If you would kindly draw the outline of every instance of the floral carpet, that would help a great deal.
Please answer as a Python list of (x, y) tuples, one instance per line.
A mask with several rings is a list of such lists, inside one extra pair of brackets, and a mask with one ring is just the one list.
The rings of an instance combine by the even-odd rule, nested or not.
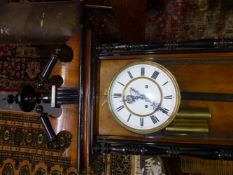
[(13, 45), (0, 45), (0, 89), (3, 90), (18, 90), (24, 84), (33, 84), (36, 80), (40, 73), (42, 71), (48, 60), (49, 59), (45, 59), (39, 58), (39, 57), (36, 52), (36, 48), (32, 46), (11, 44)]
[[(233, 38), (233, 2), (225, 0), (217, 0), (213, 1), (205, 0), (156, 0), (158, 1), (151, 0), (147, 0), (147, 16), (145, 30), (145, 41), (156, 42), (181, 41), (202, 39)], [(121, 39), (119, 28), (112, 10), (87, 9), (87, 19), (89, 26), (91, 26), (97, 35), (99, 40), (105, 42), (115, 41), (119, 42)], [(106, 0), (88, 0), (87, 3), (107, 5), (112, 5)]]

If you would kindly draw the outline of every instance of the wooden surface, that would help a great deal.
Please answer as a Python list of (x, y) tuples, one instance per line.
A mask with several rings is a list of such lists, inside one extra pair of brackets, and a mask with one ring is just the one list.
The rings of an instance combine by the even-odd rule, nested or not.
[(127, 42), (137, 42), (141, 41), (141, 42), (145, 40), (145, 34), (146, 14), (147, 16), (146, 7), (146, 0), (110, 0), (115, 17), (116, 17), (117, 23), (121, 33), (122, 41)]
[(87, 32), (85, 36), (86, 36), (85, 49), (85, 53), (84, 58), (85, 58), (83, 70), (84, 77), (83, 86), (84, 91), (83, 96), (83, 117), (82, 115), (83, 123), (82, 128), (83, 132), (82, 139), (82, 159), (80, 163), (82, 164), (82, 169), (89, 173), (89, 167), (90, 163), (91, 155), (92, 154), (90, 148), (92, 143), (91, 122), (92, 122), (91, 115), (93, 108), (91, 101), (91, 88), (92, 90), (91, 83), (91, 73), (90, 69), (91, 61), (91, 33), (89, 32)]
[(180, 167), (180, 159), (176, 158), (163, 158), (164, 168), (165, 166), (165, 171), (167, 175), (185, 175), (185, 173), (182, 173)]
[[(199, 101), (187, 101), (181, 100), (181, 107), (191, 108), (196, 107), (209, 108), (212, 114), (212, 118), (209, 122), (209, 137), (203, 137), (196, 136), (192, 137), (167, 137), (161, 136), (153, 138), (147, 138), (144, 136), (132, 133), (123, 128), (114, 120), (110, 111), (109, 110), (107, 102), (107, 91), (113, 76), (124, 66), (134, 61), (148, 59), (148, 58), (153, 59), (159, 58), (163, 60), (170, 59), (175, 60), (181, 58), (187, 59), (192, 58), (195, 60), (202, 58), (203, 60), (207, 58), (225, 58), (232, 59), (233, 53), (206, 53), (202, 54), (181, 54), (159, 55), (133, 56), (121, 57), (121, 60), (106, 60), (103, 57), (99, 65), (99, 74), (98, 72), (99, 80), (97, 86), (99, 88), (97, 92), (97, 99), (96, 126), (98, 130), (97, 136), (100, 138), (129, 139), (144, 140), (148, 141), (175, 142), (205, 144), (203, 143), (220, 144), (233, 144), (233, 132), (232, 128), (233, 124), (232, 112), (233, 102), (221, 102)], [(214, 63), (184, 63), (169, 65), (170, 64), (163, 65), (166, 67), (173, 73), (177, 80), (180, 87), (181, 91), (202, 92), (231, 93), (233, 93), (233, 83), (232, 79), (233, 73), (233, 62), (226, 61), (228, 62)], [(118, 58), (115, 55), (114, 59)]]
[[(62, 110), (62, 114), (57, 118), (50, 118), (50, 120), (55, 131), (55, 133), (57, 133), (62, 130), (66, 130), (72, 133), (72, 142), (69, 148), (65, 151), (64, 156), (70, 157), (72, 162), (71, 162), (74, 167), (76, 167), (78, 162), (77, 161), (77, 137), (78, 115), (78, 106), (77, 104), (73, 104), (71, 105), (63, 105), (61, 106)], [(63, 78), (64, 84), (63, 82), (62, 87), (67, 87), (78, 88), (79, 84), (78, 85), (79, 79), (78, 75), (79, 67), (79, 36), (78, 34), (74, 34), (67, 43), (72, 49), (73, 51), (73, 57), (72, 61), (67, 63), (59, 62), (56, 64), (51, 74), (51, 78), (54, 75), (59, 75)]]

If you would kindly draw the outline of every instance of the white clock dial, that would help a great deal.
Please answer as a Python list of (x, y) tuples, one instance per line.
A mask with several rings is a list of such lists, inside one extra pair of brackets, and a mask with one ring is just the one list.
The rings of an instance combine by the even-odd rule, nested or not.
[(121, 125), (129, 130), (137, 133), (146, 134), (155, 132), (167, 126), (173, 119), (178, 110), (180, 102), (180, 94), (179, 90), (178, 85), (174, 77), (167, 69), (160, 65), (154, 62), (150, 62), (139, 62), (128, 65), (121, 70), (113, 79), (109, 88), (108, 95), (108, 103), (114, 117)]

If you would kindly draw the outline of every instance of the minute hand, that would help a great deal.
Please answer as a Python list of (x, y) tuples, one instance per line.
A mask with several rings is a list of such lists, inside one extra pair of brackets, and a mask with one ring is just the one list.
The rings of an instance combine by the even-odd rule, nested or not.
[(151, 102), (150, 99), (143, 94), (142, 94), (137, 90), (133, 88), (130, 88), (130, 93), (132, 96), (132, 92), (136, 95), (135, 98), (138, 99), (146, 100), (147, 102)]
[(146, 95), (142, 94), (137, 90), (133, 88), (130, 88), (130, 93), (133, 92), (134, 92), (136, 96), (135, 95), (135, 99), (140, 99), (145, 100), (145, 101), (150, 103), (150, 105), (154, 108), (152, 109), (156, 109), (159, 105), (158, 103), (154, 102), (151, 101)]

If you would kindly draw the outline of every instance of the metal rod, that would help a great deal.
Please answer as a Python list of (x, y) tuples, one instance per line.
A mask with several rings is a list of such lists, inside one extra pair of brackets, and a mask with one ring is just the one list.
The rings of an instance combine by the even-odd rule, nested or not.
[(171, 124), (168, 125), (171, 126), (199, 126), (197, 127), (201, 126), (205, 126), (208, 125), (208, 120), (206, 119), (179, 119), (175, 118)]
[(58, 88), (56, 92), (58, 96), (59, 95), (67, 95), (71, 94), (72, 95), (73, 94), (78, 95), (79, 92), (78, 88)]
[(85, 6), (84, 4), (85, 8), (92, 9), (108, 9), (106, 10), (110, 9), (111, 11), (112, 7), (112, 6), (105, 5), (93, 4), (85, 4)]
[(60, 95), (56, 97), (56, 100), (62, 100), (60, 101), (69, 99), (76, 100), (77, 100), (79, 96), (77, 95)]
[(53, 148), (59, 148), (59, 146), (57, 142), (57, 136), (54, 130), (53, 129), (53, 128), (48, 117), (48, 114), (43, 112), (43, 107), (40, 105), (39, 104), (36, 108), (36, 111), (40, 114), (39, 118), (46, 133), (49, 141)]
[(211, 118), (211, 114), (209, 110), (210, 109), (204, 108), (193, 108), (191, 109), (180, 109), (176, 115), (176, 116), (175, 120), (180, 119), (187, 119), (185, 120), (196, 119), (194, 120), (199, 119), (209, 119)]
[(208, 125), (196, 126), (194, 126), (190, 124), (189, 126), (181, 126), (175, 125), (177, 126), (172, 125), (174, 126), (169, 126), (165, 128), (166, 131), (173, 132), (184, 132), (199, 133), (207, 133), (209, 132)]
[(220, 101), (229, 102), (233, 102), (233, 94), (223, 93), (213, 93), (197, 92), (181, 92), (181, 99), (184, 100), (196, 100), (213, 101)]

